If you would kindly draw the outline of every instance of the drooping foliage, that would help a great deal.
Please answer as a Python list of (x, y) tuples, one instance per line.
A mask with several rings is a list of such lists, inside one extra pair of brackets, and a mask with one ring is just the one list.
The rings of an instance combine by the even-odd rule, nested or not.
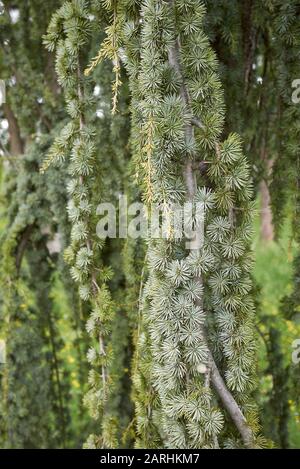
[[(151, 443), (173, 447), (219, 447), (224, 417), (220, 411), (218, 397), (211, 390), (211, 344), (220, 344), (213, 350), (226, 377), (227, 385), (234, 393), (253, 424), (253, 407), (247, 398), (247, 390), (252, 391), (253, 383), (255, 345), (253, 337), (253, 305), (249, 294), (251, 287), (248, 272), (250, 259), (247, 250), (249, 235), (249, 197), (251, 192), (247, 164), (242, 155), (239, 139), (233, 134), (223, 143), (219, 141), (223, 120), (223, 101), (220, 83), (216, 71), (216, 59), (201, 28), (204, 12), (202, 3), (180, 2), (172, 3), (152, 1), (145, 4), (142, 12), (143, 22), (140, 33), (126, 25), (130, 52), (135, 33), (140, 35), (140, 62), (131, 57), (127, 67), (135, 80), (134, 98), (138, 103), (136, 120), (139, 132), (137, 148), (146, 200), (157, 203), (166, 211), (175, 203), (182, 203), (186, 200), (202, 203), (205, 208), (205, 233), (203, 247), (186, 251), (184, 239), (169, 239), (165, 241), (150, 242), (148, 257), (149, 277), (146, 284), (143, 311), (144, 329), (139, 340), (142, 352), (148, 346), (148, 377), (142, 374), (138, 383), (148, 382), (148, 407), (144, 399), (138, 404), (138, 418), (141, 436), (154, 426)], [(228, 429), (224, 436), (228, 444), (233, 444), (233, 436)], [(194, 130), (193, 118), (199, 128)]]
[[(51, 8), (40, 0), (12, 3), (4, 0), (0, 18), (0, 78), (6, 79), (8, 100), (0, 109), (2, 165), (0, 339), (5, 338), (7, 362), (0, 365), (1, 401), (0, 446), (11, 448), (85, 447), (90, 448), (259, 448), (274, 445), (289, 447), (290, 402), (297, 403), (297, 369), (284, 354), (283, 326), (297, 320), (298, 300), (299, 255), (294, 258), (294, 290), (282, 300), (279, 318), (264, 310), (260, 293), (253, 281), (252, 228), (257, 198), (270, 218), (262, 220), (278, 240), (287, 221), (292, 219), (295, 253), (298, 248), (299, 108), (291, 100), (291, 82), (299, 76), (299, 8), (297, 1), (131, 0), (71, 0), (51, 2)], [(100, 238), (97, 232), (102, 203), (115, 206), (116, 234), (122, 217), (120, 202), (125, 194), (129, 203), (143, 201), (146, 215), (160, 210), (155, 232), (149, 231), (146, 239)], [(185, 230), (178, 229), (177, 209), (189, 208)], [(265, 391), (264, 374), (271, 377), (272, 385)], [(258, 347), (264, 363), (258, 369)]]

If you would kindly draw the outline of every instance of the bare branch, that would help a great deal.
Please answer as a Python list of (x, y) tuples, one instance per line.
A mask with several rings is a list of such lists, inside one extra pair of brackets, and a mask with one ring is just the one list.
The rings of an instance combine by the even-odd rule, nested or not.
[(228, 389), (222, 377), (210, 352), (209, 353), (211, 364), (211, 380), (215, 390), (219, 396), (223, 404), (237, 428), (242, 438), (246, 448), (250, 449), (254, 448), (254, 437), (253, 433), (248, 424), (240, 408), (236, 402), (232, 395)]
[(18, 273), (19, 273), (21, 266), (23, 257), (28, 243), (31, 237), (35, 225), (33, 224), (27, 226), (21, 235), (20, 241), (17, 248), (16, 257), (16, 268)]

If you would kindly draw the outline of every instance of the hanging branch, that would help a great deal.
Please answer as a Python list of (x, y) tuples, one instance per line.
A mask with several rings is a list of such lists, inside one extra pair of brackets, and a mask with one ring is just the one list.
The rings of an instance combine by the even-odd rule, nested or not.
[[(236, 401), (226, 386), (214, 360), (213, 356), (210, 350), (208, 351), (211, 377), (211, 380), (216, 391), (240, 433), (246, 448), (254, 448), (254, 435)], [(171, 65), (180, 78), (181, 84), (180, 93), (183, 101), (188, 112), (192, 115), (189, 93), (180, 64), (180, 44), (178, 35), (172, 48), (170, 48), (169, 55), (169, 61)], [(197, 191), (197, 186), (196, 177), (193, 168), (193, 161), (189, 158), (186, 163), (184, 172), (188, 196), (192, 202)], [(194, 140), (193, 124), (200, 129), (204, 131), (205, 127), (199, 118), (193, 117), (190, 124), (185, 127), (186, 138)], [(174, 9), (174, 0), (168, 0), (170, 7)], [(197, 280), (202, 287), (202, 280), (198, 276)], [(219, 150), (217, 141), (216, 143), (216, 149)]]
[(107, 38), (102, 43), (99, 51), (96, 57), (91, 62), (84, 72), (86, 76), (89, 76), (96, 67), (105, 59), (111, 60), (113, 65), (113, 71), (115, 75), (115, 79), (112, 84), (112, 115), (116, 114), (117, 110), (119, 90), (122, 84), (121, 77), (121, 64), (119, 55), (120, 27), (117, 9), (118, 9), (118, 0), (111, 3), (113, 4), (108, 3), (106, 7), (112, 17), (112, 22), (106, 29)]
[(89, 377), (89, 390), (85, 397), (85, 403), (94, 419), (101, 419), (101, 435), (90, 435), (86, 444), (88, 448), (101, 447), (115, 447), (116, 424), (106, 410), (106, 405), (109, 395), (108, 385), (111, 381), (108, 371), (109, 356), (106, 346), (106, 340), (110, 333), (114, 309), (107, 283), (111, 276), (109, 269), (99, 268), (101, 264), (100, 252), (101, 244), (97, 238), (95, 221), (92, 216), (94, 208), (93, 203), (95, 192), (99, 187), (99, 180), (95, 181), (99, 169), (94, 141), (95, 129), (90, 125), (89, 108), (91, 97), (84, 85), (84, 78), (81, 66), (81, 56), (90, 42), (91, 20), (87, 2), (67, 1), (55, 14), (49, 26), (45, 42), (50, 51), (56, 50), (56, 69), (60, 84), (64, 91), (70, 120), (54, 143), (42, 168), (43, 173), (51, 163), (63, 160), (70, 155), (69, 172), (72, 178), (68, 185), (69, 200), (68, 212), (71, 223), (71, 242), (65, 253), (65, 258), (71, 267), (71, 276), (78, 286), (79, 295), (82, 300), (89, 303), (91, 310), (86, 327), (94, 345), (89, 348), (87, 357), (92, 366)]

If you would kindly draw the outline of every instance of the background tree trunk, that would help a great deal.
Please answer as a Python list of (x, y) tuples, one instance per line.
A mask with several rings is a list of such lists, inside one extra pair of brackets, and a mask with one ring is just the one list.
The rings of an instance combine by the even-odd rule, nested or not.
[(260, 185), (261, 203), (261, 223), (260, 234), (262, 241), (266, 242), (270, 242), (274, 240), (274, 230), (272, 218), (271, 201), (269, 187), (268, 182), (272, 169), (273, 161), (269, 159), (266, 163), (267, 169), (267, 175), (266, 179), (262, 180)]

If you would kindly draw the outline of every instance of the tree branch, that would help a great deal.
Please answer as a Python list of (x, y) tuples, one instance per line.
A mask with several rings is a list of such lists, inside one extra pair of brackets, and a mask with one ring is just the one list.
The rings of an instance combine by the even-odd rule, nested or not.
[(219, 396), (225, 408), (228, 412), (232, 420), (236, 426), (241, 436), (243, 441), (246, 448), (250, 449), (254, 449), (254, 437), (253, 433), (246, 420), (240, 408), (232, 395), (228, 389), (217, 367), (212, 355), (209, 350), (209, 356), (211, 363), (211, 380), (215, 390)]
[[(254, 448), (254, 435), (245, 418), (240, 408), (232, 395), (228, 389), (219, 371), (212, 354), (208, 347), (208, 359), (210, 366), (211, 380), (215, 390), (219, 396), (224, 406), (239, 432), (246, 448)], [(180, 78), (181, 83), (180, 92), (181, 97), (188, 111), (191, 111), (191, 106), (189, 92), (188, 88), (185, 82), (184, 75), (181, 68), (180, 55), (180, 43), (178, 35), (169, 51), (169, 62)], [(197, 183), (193, 167), (193, 161), (189, 158), (185, 165), (184, 174), (187, 190), (189, 200), (193, 200), (197, 190)], [(193, 117), (190, 124), (187, 125), (185, 131), (186, 139), (190, 141), (195, 139), (193, 125), (201, 129), (206, 129), (200, 119)], [(174, 0), (168, 0), (170, 7), (174, 9)], [(202, 279), (198, 276), (197, 280), (202, 286)], [(216, 141), (216, 150), (218, 150), (218, 144)]]

